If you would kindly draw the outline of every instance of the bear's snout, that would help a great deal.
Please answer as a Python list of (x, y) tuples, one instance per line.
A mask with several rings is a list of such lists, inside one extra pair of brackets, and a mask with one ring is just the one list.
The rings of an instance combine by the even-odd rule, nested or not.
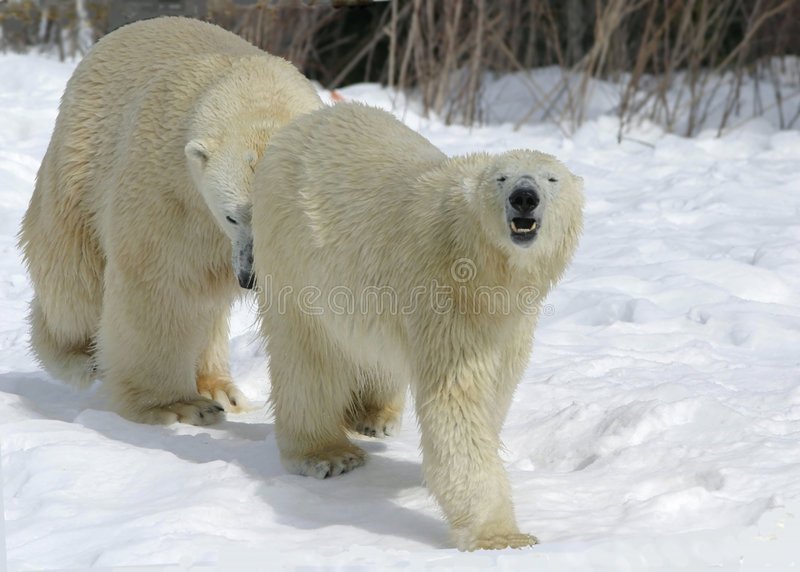
[(518, 187), (510, 194), (508, 201), (515, 214), (522, 217), (530, 216), (539, 204), (540, 201), (538, 193), (532, 188), (526, 185)]
[(538, 233), (541, 215), (535, 217), (535, 212), (540, 203), (540, 197), (530, 177), (523, 177), (516, 184), (507, 201), (506, 214), (510, 229), (512, 241), (519, 246), (526, 247), (530, 245), (536, 237)]

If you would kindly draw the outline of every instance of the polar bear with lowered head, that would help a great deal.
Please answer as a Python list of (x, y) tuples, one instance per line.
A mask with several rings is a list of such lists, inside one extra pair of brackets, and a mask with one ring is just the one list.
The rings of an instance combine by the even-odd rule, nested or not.
[(276, 436), (283, 463), (292, 472), (322, 478), (350, 471), (365, 462), (365, 452), (347, 439), (348, 428), (381, 437), (395, 427), (410, 383), (421, 431), (425, 480), (444, 511), (459, 549), (519, 547), (536, 543), (536, 538), (518, 531), (508, 481), (498, 453), (500, 430), (529, 356), (540, 303), (573, 256), (582, 226), (582, 181), (551, 156), (522, 149), (497, 155), (479, 154), (450, 158), (386, 112), (358, 104), (339, 104), (296, 119), (273, 138), (270, 150), (257, 167), (253, 185), (254, 264), (258, 281), (262, 327), (270, 353), (271, 397), (276, 419)]
[(182, 18), (164, 18), (130, 24), (104, 37), (79, 64), (67, 86), (49, 147), (40, 168), (33, 196), (22, 226), (20, 240), (35, 292), (31, 307), (32, 347), (44, 367), (55, 376), (84, 386), (100, 376), (116, 410), (132, 420), (151, 423), (185, 422), (205, 425), (221, 418), (224, 409), (237, 410), (244, 398), (231, 381), (228, 363), (228, 319), (230, 305), (242, 287), (251, 285), (251, 180), (255, 166), (273, 133), (293, 118), (323, 105), (314, 88), (290, 63), (266, 53), (217, 26)]

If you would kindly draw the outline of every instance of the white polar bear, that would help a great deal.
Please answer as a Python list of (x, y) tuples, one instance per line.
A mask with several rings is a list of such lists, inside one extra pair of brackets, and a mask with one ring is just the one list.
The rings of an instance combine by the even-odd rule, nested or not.
[(409, 382), (421, 428), (425, 480), (444, 510), (459, 549), (518, 547), (533, 544), (536, 539), (517, 530), (508, 480), (498, 454), (500, 430), (529, 355), (540, 302), (561, 275), (576, 248), (582, 224), (582, 181), (551, 156), (521, 149), (498, 155), (478, 154), (450, 158), (386, 112), (361, 105), (341, 103), (297, 119), (274, 136), (269, 153), (259, 163), (253, 183), (254, 254), (263, 334), (268, 344), (277, 440), (284, 465), (292, 472), (323, 478), (351, 470), (364, 462), (364, 452), (347, 438), (347, 427), (378, 435), (396, 422)]
[(239, 284), (248, 287), (251, 274), (251, 184), (254, 168), (273, 132), (299, 114), (317, 109), (323, 104), (312, 85), (288, 62), (264, 52), (217, 26), (182, 18), (165, 18), (134, 23), (103, 37), (78, 66), (66, 88), (55, 127), (19, 237), (35, 292), (31, 308), (32, 346), (42, 365), (54, 375), (83, 386), (100, 376), (115, 408), (123, 415), (139, 422), (208, 424), (220, 419), (224, 406), (235, 411), (244, 398), (231, 382), (228, 363), (228, 315)]

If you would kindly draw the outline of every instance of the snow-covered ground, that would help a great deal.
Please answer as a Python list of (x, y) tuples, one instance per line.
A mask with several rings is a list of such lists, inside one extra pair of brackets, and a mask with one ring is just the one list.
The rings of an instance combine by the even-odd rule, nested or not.
[[(542, 545), (526, 550), (462, 555), (449, 547), (446, 525), (422, 484), (416, 423), (408, 410), (401, 435), (385, 440), (359, 439), (371, 456), (365, 468), (324, 482), (286, 474), (279, 464), (271, 417), (264, 408), (209, 428), (144, 426), (125, 421), (107, 409), (95, 391), (79, 393), (42, 373), (27, 351), (26, 303), (32, 293), (14, 241), (56, 115), (58, 99), (74, 66), (35, 56), (3, 55), (0, 61), (0, 437), (4, 524), (0, 531), (0, 562), (5, 548), (10, 569), (72, 569), (93, 566), (172, 565), (172, 569), (270, 570), (282, 565), (369, 570), (376, 564), (389, 568), (605, 569), (619, 571), (658, 568), (783, 570), (800, 562), (800, 131), (781, 132), (764, 122), (752, 121), (721, 138), (680, 139), (645, 124), (617, 145), (617, 121), (605, 115), (591, 120), (568, 139), (552, 126), (532, 125), (515, 132), (507, 124), (471, 129), (423, 120), (409, 107), (404, 118), (448, 153), (529, 147), (555, 154), (585, 179), (587, 200), (585, 235), (572, 267), (547, 301), (532, 360), (521, 383), (504, 430), (505, 454), (521, 528), (539, 536)], [(267, 400), (266, 360), (253, 333), (253, 308), (251, 302), (236, 309), (232, 330), (233, 371), (243, 390), (256, 402)], [(392, 97), (377, 86), (354, 86), (340, 92), (348, 98), (389, 106)]]

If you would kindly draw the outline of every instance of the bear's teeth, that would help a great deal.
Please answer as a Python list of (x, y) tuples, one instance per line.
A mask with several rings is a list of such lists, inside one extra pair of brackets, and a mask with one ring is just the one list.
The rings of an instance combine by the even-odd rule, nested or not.
[(537, 225), (536, 221), (533, 221), (530, 228), (527, 229), (523, 228), (522, 229), (518, 228), (513, 220), (511, 222), (511, 228), (513, 232), (518, 233), (526, 234), (532, 232), (536, 229)]

